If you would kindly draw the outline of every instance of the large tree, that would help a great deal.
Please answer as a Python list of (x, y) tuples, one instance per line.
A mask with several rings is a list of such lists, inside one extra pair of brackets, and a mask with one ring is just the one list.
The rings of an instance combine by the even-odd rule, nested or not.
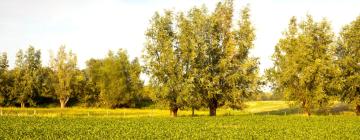
[(253, 48), (254, 31), (249, 18), (249, 8), (246, 7), (242, 12), (242, 16), (239, 24), (240, 28), (233, 28), (232, 24), (233, 10), (233, 1), (226, 1), (217, 5), (214, 12), (208, 13), (205, 7), (192, 9), (186, 13), (181, 13), (177, 16), (174, 16), (171, 11), (166, 11), (163, 16), (156, 13), (151, 22), (151, 25), (146, 33), (147, 37), (147, 42), (144, 56), (147, 67), (147, 71), (151, 78), (150, 82), (158, 89), (159, 97), (169, 104), (170, 109), (174, 114), (181, 107), (186, 105), (194, 109), (204, 105), (209, 108), (211, 116), (215, 116), (217, 108), (226, 104), (234, 108), (240, 108), (244, 97), (258, 91), (258, 62), (256, 58), (248, 57), (249, 49)]
[(198, 75), (202, 75), (199, 80), (200, 87), (202, 87), (201, 96), (205, 102), (206, 106), (209, 108), (209, 112), (210, 116), (215, 116), (217, 108), (224, 105), (227, 100), (233, 92), (229, 90), (233, 88), (229, 84), (228, 78), (231, 74), (235, 74), (235, 72), (231, 70), (231, 62), (232, 58), (235, 54), (235, 41), (232, 32), (233, 2), (231, 1), (226, 1), (223, 3), (218, 3), (216, 7), (214, 12), (209, 15), (205, 17), (204, 23), (205, 27), (205, 32), (202, 37), (204, 42), (200, 41), (201, 45), (200, 47), (205, 47), (198, 52), (205, 55), (199, 59), (203, 59), (203, 64), (199, 64), (197, 69), (202, 69)]
[[(192, 108), (192, 115), (195, 116), (195, 109), (199, 109), (203, 104), (203, 102), (199, 92), (196, 91), (195, 82), (194, 84), (195, 76), (195, 62), (196, 54), (195, 50), (196, 44), (196, 30), (194, 20), (199, 20), (196, 18), (202, 18), (198, 15), (204, 12), (197, 8), (192, 8), (186, 16), (185, 13), (180, 13), (177, 19), (177, 26), (178, 30), (177, 37), (178, 47), (177, 51), (178, 53), (178, 57), (180, 60), (180, 67), (182, 70), (182, 78), (181, 78), (182, 90), (180, 96), (182, 96), (186, 106)], [(201, 22), (196, 22), (201, 24)]]
[(172, 112), (173, 116), (177, 116), (177, 112), (179, 108), (183, 106), (183, 102), (180, 95), (182, 90), (181, 83), (182, 85), (182, 69), (179, 57), (179, 50), (178, 46), (176, 42), (176, 35), (173, 22), (174, 16), (171, 11), (165, 11), (165, 13), (162, 17), (159, 13), (155, 13), (151, 21), (151, 24), (149, 28), (146, 32), (147, 42), (146, 42), (144, 59), (146, 64), (146, 71), (150, 78), (150, 83), (156, 87), (157, 94), (158, 98), (161, 98), (165, 103), (169, 105), (170, 111)]
[(344, 82), (343, 85), (343, 89), (341, 92), (340, 96), (342, 100), (355, 105), (355, 111), (357, 115), (360, 115), (360, 15), (356, 20), (345, 26), (340, 33), (340, 38), (339, 36), (336, 54), (340, 68), (341, 66), (342, 73), (342, 77)]
[(298, 24), (295, 17), (292, 17), (289, 24), (288, 30), (284, 32), (284, 37), (280, 39), (278, 43), (275, 47), (275, 52), (273, 55), (274, 67), (268, 70), (267, 71), (268, 76), (274, 87), (278, 91), (284, 93), (286, 99), (298, 103), (307, 115), (311, 115), (311, 110), (320, 107), (325, 107), (329, 101), (329, 95), (334, 91), (340, 87), (339, 80), (335, 80), (338, 76), (340, 72), (338, 68), (333, 62), (333, 44), (334, 34), (331, 29), (329, 22), (325, 20), (325, 19), (319, 22), (315, 22), (309, 14), (304, 22), (303, 21)]
[(52, 56), (51, 55), (51, 59), (50, 64), (55, 76), (53, 77), (55, 78), (54, 83), (55, 92), (56, 96), (60, 103), (60, 108), (65, 108), (66, 105), (70, 98), (71, 97), (72, 97), (74, 93), (74, 89), (72, 88), (72, 84), (76, 78), (75, 76), (76, 72), (77, 59), (76, 55), (71, 52), (73, 51), (69, 51), (69, 53), (66, 53), (65, 48), (65, 46), (61, 46), (59, 49), (56, 57)]

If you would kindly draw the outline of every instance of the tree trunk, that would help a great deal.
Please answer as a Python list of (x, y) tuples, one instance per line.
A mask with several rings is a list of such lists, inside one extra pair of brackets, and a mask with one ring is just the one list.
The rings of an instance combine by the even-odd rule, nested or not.
[(25, 102), (21, 102), (20, 105), (21, 103), (21, 108), (25, 108)]
[(311, 110), (310, 109), (306, 104), (307, 101), (305, 100), (303, 100), (302, 105), (303, 110), (304, 108), (304, 112), (307, 116), (311, 116)]
[(60, 98), (60, 106), (61, 108), (65, 108), (66, 104), (69, 100), (69, 97), (63, 97), (65, 98)]
[(356, 108), (355, 111), (357, 116), (360, 116), (360, 104), (358, 104), (357, 106), (356, 104)]
[(208, 108), (210, 109), (210, 113), (209, 111), (210, 115), (211, 116), (216, 116), (216, 109), (217, 108), (213, 107)]
[(311, 116), (311, 113), (309, 109), (305, 109), (305, 113), (307, 116)]
[(196, 108), (192, 107), (192, 116), (195, 116), (195, 109)]
[(65, 108), (66, 103), (64, 99), (60, 99), (60, 106), (61, 108)]
[(211, 102), (209, 104), (209, 115), (212, 116), (216, 116), (216, 110), (218, 106), (218, 103), (216, 99), (211, 99)]
[(171, 111), (173, 117), (177, 117), (178, 108), (176, 107), (174, 108), (172, 108)]

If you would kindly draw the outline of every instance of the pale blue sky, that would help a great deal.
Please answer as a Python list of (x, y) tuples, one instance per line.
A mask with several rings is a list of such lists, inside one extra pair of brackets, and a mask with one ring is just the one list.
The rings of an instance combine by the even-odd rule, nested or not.
[[(58, 47), (63, 44), (72, 49), (78, 56), (78, 65), (81, 69), (85, 67), (85, 61), (91, 58), (101, 58), (105, 56), (109, 49), (114, 50), (121, 48), (126, 48), (131, 58), (136, 57), (140, 57), (145, 40), (144, 33), (154, 12), (163, 10), (164, 9), (185, 10), (194, 6), (207, 5), (211, 11), (218, 1), (206, 0), (122, 0), (0, 0), (0, 52), (4, 51), (8, 53), (10, 61), (10, 65), (13, 67), (16, 52), (20, 49), (26, 49), (30, 44), (42, 51), (42, 56), (43, 64), (47, 66), (49, 59), (49, 50), (57, 51)], [(274, 47), (286, 27), (291, 16), (296, 16), (303, 19), (307, 13), (313, 15), (316, 20), (326, 17), (332, 23), (334, 31), (338, 32), (342, 26), (354, 20), (360, 13), (360, 0), (343, 0), (339, 1), (335, 0), (255, 0), (235, 0), (235, 19), (238, 20), (240, 8), (247, 4), (250, 4), (252, 19), (256, 29), (256, 36), (255, 46), (251, 54), (260, 58), (261, 62), (261, 72), (266, 68), (272, 65), (270, 58)]]

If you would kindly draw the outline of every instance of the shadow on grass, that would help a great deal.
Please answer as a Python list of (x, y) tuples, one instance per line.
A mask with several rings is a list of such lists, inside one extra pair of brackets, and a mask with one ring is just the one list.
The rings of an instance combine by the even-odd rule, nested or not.
[[(312, 113), (314, 115), (340, 115), (344, 113), (345, 112), (352, 111), (348, 104), (342, 103), (338, 103), (340, 104), (337, 104), (327, 108), (313, 110)], [(301, 108), (297, 107), (292, 107), (290, 108), (281, 109), (277, 110), (267, 111), (255, 113), (253, 114), (257, 115), (287, 115), (300, 114), (304, 114), (303, 110)]]
[(301, 113), (301, 109), (297, 108), (284, 108), (286, 109), (282, 109), (276, 110), (268, 111), (253, 113), (256, 115), (288, 115), (297, 114)]

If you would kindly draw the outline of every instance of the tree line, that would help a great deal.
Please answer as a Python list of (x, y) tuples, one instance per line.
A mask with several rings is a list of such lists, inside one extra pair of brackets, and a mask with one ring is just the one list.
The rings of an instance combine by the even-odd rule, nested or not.
[(119, 107), (139, 107), (144, 106), (142, 102), (149, 102), (148, 98), (143, 97), (142, 93), (143, 87), (143, 82), (140, 78), (141, 68), (138, 58), (130, 61), (126, 51), (121, 49), (116, 53), (109, 51), (108, 55), (103, 59), (91, 59), (87, 61), (87, 68), (82, 70), (77, 69), (77, 56), (70, 51), (66, 52), (65, 46), (60, 47), (56, 55), (51, 55), (50, 65), (47, 67), (42, 66), (41, 57), (41, 52), (31, 46), (25, 51), (19, 50), (16, 55), (16, 60), (15, 67), (9, 71), (8, 66), (7, 53), (2, 53), (0, 60), (0, 78), (1, 76), (0, 105), (3, 106), (20, 105), (21, 107), (42, 105), (52, 103), (57, 101), (63, 109), (69, 101), (75, 102), (84, 106), (103, 107), (108, 107), (112, 108)]
[[(150, 21), (149, 26), (145, 33), (146, 37), (145, 47), (142, 57), (144, 65), (140, 65), (139, 58), (130, 60), (125, 50), (121, 49), (117, 52), (110, 51), (104, 59), (91, 59), (86, 62), (86, 69), (78, 70), (76, 55), (70, 51), (66, 52), (65, 46), (60, 47), (56, 55), (52, 55), (49, 67), (44, 67), (41, 63), (41, 52), (30, 46), (25, 53), (21, 50), (17, 53), (15, 67), (10, 71), (6, 53), (2, 54), (0, 58), (0, 106), (19, 105), (23, 107), (58, 102), (63, 109), (68, 103), (80, 104), (84, 106), (105, 107), (113, 108), (122, 107), (141, 107), (156, 103), (168, 108), (173, 116), (177, 116), (178, 109), (191, 108), (194, 115), (195, 110), (208, 107), (210, 116), (215, 116), (217, 108), (222, 107), (241, 109), (245, 107), (244, 102), (255, 95), (262, 93), (261, 87), (267, 84), (271, 86), (273, 93), (300, 106), (308, 116), (315, 109), (326, 109), (333, 100), (340, 100), (354, 105), (356, 113), (360, 116), (360, 56), (360, 16), (354, 21), (344, 27), (337, 37), (333, 31), (328, 20), (315, 21), (310, 14), (304, 21), (297, 21), (296, 17), (291, 18), (287, 29), (275, 47), (275, 51), (272, 57), (274, 66), (266, 70), (264, 76), (259, 76), (259, 58), (250, 56), (249, 51), (254, 47), (255, 29), (250, 19), (250, 9), (247, 5), (240, 11), (240, 19), (236, 21), (233, 19), (234, 15), (233, 0), (226, 0), (217, 4), (214, 11), (210, 11), (204, 6), (176, 13), (170, 10), (166, 10), (162, 13), (156, 12)], [(146, 86), (139, 76), (144, 72), (149, 78), (149, 82)]]

